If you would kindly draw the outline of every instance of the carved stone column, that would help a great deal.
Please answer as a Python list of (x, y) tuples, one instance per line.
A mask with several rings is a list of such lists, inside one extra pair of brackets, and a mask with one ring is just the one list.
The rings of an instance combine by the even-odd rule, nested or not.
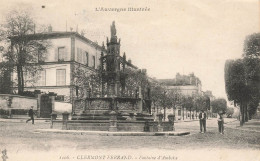
[(114, 111), (112, 111), (108, 114), (110, 114), (110, 118), (109, 123), (110, 123), (109, 126), (109, 131), (112, 132), (116, 132), (117, 130), (117, 113)]
[(142, 113), (143, 111), (143, 103), (142, 90), (140, 85), (139, 90), (139, 99), (140, 99), (138, 103), (138, 113)]
[(162, 113), (158, 113), (157, 115), (158, 119), (158, 132), (162, 132), (163, 130), (162, 122), (163, 116), (163, 114)]

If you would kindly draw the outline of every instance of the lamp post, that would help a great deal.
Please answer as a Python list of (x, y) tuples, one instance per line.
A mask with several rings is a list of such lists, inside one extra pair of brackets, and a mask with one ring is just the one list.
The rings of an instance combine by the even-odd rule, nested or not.
[(164, 101), (163, 105), (164, 111), (164, 120), (165, 122), (166, 114), (166, 91), (164, 91)]

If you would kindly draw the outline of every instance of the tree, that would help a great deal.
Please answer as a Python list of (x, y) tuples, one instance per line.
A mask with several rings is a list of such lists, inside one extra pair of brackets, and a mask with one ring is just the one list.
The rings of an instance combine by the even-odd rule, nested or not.
[(252, 117), (255, 113), (256, 115), (257, 108), (259, 105), (259, 99), (256, 99), (256, 98), (252, 100), (248, 103), (248, 114), (249, 114), (248, 118), (250, 121)]
[(219, 99), (216, 99), (211, 102), (212, 108), (213, 113), (217, 113), (221, 111), (224, 112), (228, 111), (227, 110), (227, 101), (226, 100), (222, 98), (217, 98)]
[[(140, 70), (130, 69), (132, 68), (127, 68), (124, 70), (125, 78), (126, 91), (128, 91), (128, 94), (129, 92), (131, 97), (135, 92), (136, 91), (141, 87), (143, 96), (145, 95), (144, 93), (147, 88), (150, 88), (150, 82), (146, 73)], [(127, 95), (126, 93), (125, 95)]]
[(259, 59), (260, 54), (260, 50), (259, 46), (260, 46), (259, 40), (260, 34), (258, 33), (253, 33), (255, 34), (248, 35), (245, 40), (244, 43), (244, 47), (243, 51), (244, 49), (243, 57), (259, 58), (257, 59)]
[[(166, 95), (168, 101), (166, 102), (168, 102), (167, 105), (168, 108), (172, 108), (173, 109), (173, 113), (175, 116), (175, 111), (178, 106), (181, 106), (182, 102), (182, 94), (181, 94), (179, 89), (177, 88), (172, 89), (168, 90), (167, 95), (167, 97)], [(182, 106), (181, 108), (183, 108)]]
[[(84, 97), (99, 97), (101, 94), (101, 75), (100, 70), (94, 71), (87, 70), (84, 68), (80, 68), (80, 66), (75, 66), (75, 70), (73, 72), (74, 77), (74, 81), (73, 83), (76, 87), (76, 96), (80, 98)], [(89, 95), (85, 92), (87, 92), (88, 89), (90, 91)], [(103, 93), (106, 94), (108, 93)], [(91, 96), (90, 94), (91, 92)]]
[(193, 105), (194, 103), (193, 108), (193, 110), (197, 111), (196, 112), (196, 119), (197, 117), (197, 112), (202, 111), (200, 110), (207, 111), (207, 107), (208, 97), (202, 95), (196, 94), (195, 94), (191, 97), (193, 97)]
[(164, 93), (165, 90), (161, 84), (156, 81), (152, 81), (154, 82), (151, 82), (151, 97), (152, 103), (154, 107), (154, 109), (157, 109), (157, 114), (158, 112), (158, 110), (159, 106), (163, 106), (163, 102), (161, 101), (163, 101), (165, 96)]
[(5, 43), (5, 49), (3, 50), (3, 54), (9, 64), (13, 67), (12, 70), (17, 73), (17, 78), (18, 94), (22, 94), (24, 90), (25, 79), (25, 75), (29, 75), (33, 78), (42, 67), (38, 64), (36, 65), (32, 63), (37, 63), (41, 61), (44, 61), (47, 50), (50, 46), (50, 42), (46, 40), (39, 38), (35, 39), (33, 35), (35, 31), (35, 24), (29, 12), (27, 11), (21, 11), (13, 10), (6, 16), (5, 23), (1, 25), (1, 32), (0, 37), (1, 43)]
[[(248, 121), (249, 116), (247, 115), (250, 113), (250, 117), (255, 113), (259, 103), (260, 95), (260, 59), (251, 57), (244, 57), (245, 70), (245, 74), (247, 86), (249, 91), (249, 98), (247, 106), (246, 105), (245, 121)], [(249, 110), (250, 107), (250, 111)]]
[(243, 60), (242, 59), (238, 59), (236, 60), (230, 60), (226, 61), (225, 66), (225, 85), (226, 91), (228, 98), (229, 101), (234, 101), (235, 103), (240, 105), (240, 110), (242, 117), (241, 121), (240, 119), (240, 125), (242, 126), (244, 124), (245, 120), (246, 106), (249, 101), (250, 98), (249, 93), (250, 91), (248, 87), (246, 82), (245, 65)]
[(0, 62), (0, 88), (1, 86), (0, 90), (0, 94), (10, 94), (11, 92), (11, 75), (9, 69), (10, 69), (8, 63), (4, 62)]
[(246, 83), (248, 87), (249, 91), (249, 98), (248, 103), (246, 107), (245, 114), (246, 114), (245, 121), (248, 121), (248, 117), (251, 117), (256, 111), (257, 107), (259, 103), (260, 95), (260, 41), (259, 43), (260, 34), (258, 33), (259, 34), (254, 33), (246, 37), (245, 41), (244, 42), (244, 49), (243, 58), (245, 66), (245, 71)]
[[(184, 96), (182, 102), (183, 102), (182, 106), (187, 109), (189, 109), (191, 115), (191, 111), (194, 110), (195, 105), (194, 107), (193, 97), (189, 96), (185, 97)], [(191, 120), (191, 117), (190, 118)]]
[(227, 108), (226, 113), (227, 117), (233, 118), (232, 117), (232, 116), (234, 113), (234, 108), (229, 108), (231, 107)]
[(243, 59), (234, 60), (230, 61), (226, 61), (225, 70), (225, 78), (226, 90), (229, 100), (233, 101), (240, 106), (240, 112), (242, 116), (240, 121), (240, 125), (243, 125), (245, 121), (248, 121), (248, 113), (250, 118), (254, 114), (259, 103), (260, 95), (260, 58), (259, 60), (260, 52), (260, 45), (259, 41), (260, 35), (258, 34), (253, 34), (248, 36), (247, 36), (244, 42), (244, 48)]

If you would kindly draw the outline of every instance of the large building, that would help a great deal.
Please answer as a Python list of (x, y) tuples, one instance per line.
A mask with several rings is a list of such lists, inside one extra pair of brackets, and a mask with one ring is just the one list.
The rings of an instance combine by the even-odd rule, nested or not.
[(182, 95), (189, 96), (196, 95), (194, 94), (202, 95), (203, 93), (201, 88), (202, 88), (201, 82), (199, 78), (194, 75), (194, 73), (192, 73), (188, 75), (181, 75), (178, 73), (177, 73), (175, 78), (173, 79), (159, 79), (159, 83), (160, 82), (169, 90), (176, 90), (182, 94)]
[[(43, 92), (52, 92), (56, 93), (67, 102), (71, 102), (78, 94), (78, 90), (85, 88), (85, 87), (75, 83), (75, 73), (80, 69), (90, 73), (98, 70), (100, 63), (100, 58), (102, 55), (106, 55), (111, 52), (117, 51), (118, 57), (122, 59), (124, 58), (120, 55), (120, 39), (117, 43), (117, 49), (111, 48), (111, 42), (107, 42), (107, 48), (103, 45), (101, 46), (82, 35), (77, 32), (56, 32), (52, 31), (52, 27), (49, 27), (48, 32), (44, 33), (38, 33), (26, 35), (26, 39), (33, 40), (46, 40), (50, 41), (51, 46), (48, 50), (46, 55), (46, 59), (42, 60), (37, 60), (36, 65), (40, 65), (42, 69), (39, 73), (39, 77), (32, 81), (26, 81), (32, 79), (31, 75), (24, 73), (25, 85), (24, 91), (29, 91), (40, 90)], [(130, 61), (126, 61), (124, 56), (125, 64), (129, 67), (137, 69)], [(13, 44), (18, 39), (15, 36), (10, 38)], [(12, 78), (15, 83), (17, 77), (14, 72), (14, 74)], [(114, 21), (111, 27), (113, 27), (116, 32), (115, 27)], [(16, 91), (17, 89), (17, 85), (12, 88)], [(116, 38), (115, 33), (113, 33)]]
[[(163, 85), (164, 85), (168, 92), (174, 92), (174, 94), (179, 95), (188, 96), (192, 97), (198, 95), (204, 95), (204, 92), (202, 91), (202, 87), (200, 79), (193, 74), (195, 73), (192, 73), (188, 75), (182, 75), (178, 73), (177, 73), (175, 78), (171, 79), (159, 79), (159, 82)], [(177, 120), (190, 119), (193, 115), (195, 118), (195, 113), (193, 110), (191, 114), (188, 109), (183, 109), (180, 105), (178, 106), (177, 106), (175, 111), (174, 111), (171, 109), (167, 109), (167, 114), (171, 114), (174, 113), (176, 117)]]

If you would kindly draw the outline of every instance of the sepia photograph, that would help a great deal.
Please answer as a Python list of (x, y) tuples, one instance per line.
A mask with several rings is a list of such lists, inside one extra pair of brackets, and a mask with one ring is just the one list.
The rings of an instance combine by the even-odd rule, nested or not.
[(260, 161), (260, 9), (260, 0), (94, 0), (19, 0), (1, 0), (0, 11), (0, 147), (0, 161), (140, 161)]

